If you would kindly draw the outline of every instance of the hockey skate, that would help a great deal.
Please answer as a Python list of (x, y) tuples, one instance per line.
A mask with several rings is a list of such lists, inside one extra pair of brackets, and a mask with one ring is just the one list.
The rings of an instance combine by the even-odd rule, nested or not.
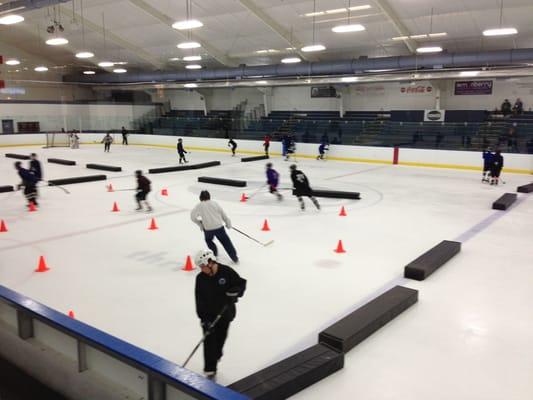
[(312, 198), (312, 201), (314, 205), (315, 205), (318, 210), (320, 210), (320, 205), (318, 201), (314, 198)]

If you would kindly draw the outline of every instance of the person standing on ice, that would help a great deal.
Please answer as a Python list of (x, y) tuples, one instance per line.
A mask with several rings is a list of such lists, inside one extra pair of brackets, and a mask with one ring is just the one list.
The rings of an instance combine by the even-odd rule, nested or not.
[(302, 197), (305, 196), (309, 197), (318, 210), (320, 210), (320, 205), (316, 198), (313, 196), (313, 192), (310, 186), (307, 178), (303, 172), (297, 169), (297, 166), (294, 164), (290, 166), (291, 176), (292, 183), (294, 188), (293, 193), (298, 199), (302, 211), (305, 211), (305, 205)]
[(28, 206), (31, 207), (31, 203), (36, 206), (38, 206), (37, 199), (38, 195), (37, 188), (37, 184), (40, 180), (33, 173), (26, 169), (22, 167), (22, 162), (18, 161), (14, 163), (15, 170), (17, 170), (18, 174), (22, 180), (22, 183), (18, 185), (18, 189), (24, 186), (24, 194), (28, 202)]
[(136, 199), (138, 206), (136, 210), (139, 211), (143, 209), (142, 202), (144, 202), (146, 206), (147, 211), (150, 212), (152, 211), (152, 208), (146, 199), (148, 194), (151, 190), (151, 181), (143, 175), (141, 170), (135, 171), (137, 182), (137, 188)]
[(178, 139), (177, 147), (177, 151), (179, 155), (179, 164), (183, 163), (182, 162), (182, 160), (185, 163), (189, 162), (185, 159), (185, 154), (188, 152), (184, 149), (183, 144), (183, 142), (181, 138)]
[(266, 169), (267, 183), (269, 186), (269, 190), (272, 194), (276, 195), (279, 201), (283, 200), (283, 196), (278, 192), (277, 187), (279, 183), (279, 173), (274, 169), (273, 168), (273, 164), (271, 163), (267, 163), (266, 165)]
[(231, 222), (224, 211), (219, 204), (211, 200), (209, 191), (203, 190), (199, 197), (200, 201), (191, 212), (190, 216), (192, 221), (199, 226), (204, 233), (205, 240), (207, 245), (216, 257), (218, 254), (218, 248), (212, 239), (217, 238), (224, 248), (234, 263), (240, 262), (236, 250), (225, 230), (224, 225), (231, 230)]
[(237, 143), (232, 139), (234, 138), (230, 138), (229, 142), (228, 143), (228, 147), (231, 147), (232, 155), (233, 158), (235, 156), (235, 152), (237, 147)]
[(30, 157), (29, 170), (37, 179), (40, 182), (43, 178), (42, 169), (40, 161), (37, 158), (37, 154), (35, 153), (31, 153)]
[(225, 343), (230, 323), (236, 317), (236, 308), (235, 304), (244, 293), (246, 289), (246, 280), (240, 277), (238, 273), (230, 267), (217, 262), (215, 255), (211, 250), (202, 250), (195, 255), (195, 263), (202, 271), (196, 276), (195, 290), (196, 310), (205, 336), (204, 345), (204, 372), (207, 378), (214, 380), (217, 372), (217, 365), (223, 355), (223, 347)]
[(104, 142), (104, 152), (110, 152), (110, 147), (113, 142), (114, 138), (110, 135), (109, 131), (105, 136), (102, 141), (103, 144)]

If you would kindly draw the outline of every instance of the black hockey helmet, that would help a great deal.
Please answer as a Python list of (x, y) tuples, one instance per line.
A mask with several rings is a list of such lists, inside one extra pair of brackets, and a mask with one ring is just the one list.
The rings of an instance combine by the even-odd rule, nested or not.
[(290, 167), (291, 170), (296, 170), (297, 168), (298, 167), (294, 164), (290, 165)]
[(268, 168), (272, 168), (273, 164), (269, 162), (269, 163), (266, 164), (267, 169)]

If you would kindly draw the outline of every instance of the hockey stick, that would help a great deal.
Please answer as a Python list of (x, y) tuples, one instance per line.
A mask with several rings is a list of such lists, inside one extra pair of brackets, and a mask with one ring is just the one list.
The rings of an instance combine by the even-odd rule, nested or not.
[(263, 184), (262, 186), (251, 195), (248, 197), (247, 198), (248, 200), (256, 196), (262, 189), (266, 187), (267, 184)]
[(184, 363), (183, 362), (182, 368), (185, 368), (188, 363), (192, 357), (198, 349), (202, 343), (206, 340), (207, 336), (211, 333), (211, 331), (215, 326), (221, 318), (224, 313), (228, 307), (228, 304), (225, 304), (224, 306), (213, 322), (211, 323), (209, 327), (203, 335), (202, 339), (200, 340), (193, 350)]
[(69, 191), (65, 188), (61, 186), (48, 181), (42, 181), (48, 183), (48, 186), (55, 187), (59, 188), (60, 189), (67, 194), (70, 194), (70, 191)]
[(134, 191), (138, 189), (130, 188), (132, 189), (115, 189), (112, 191)]
[(261, 242), (258, 240), (245, 233), (234, 227), (231, 228), (236, 231), (246, 237), (263, 246), (266, 247), (272, 244), (273, 244), (274, 240), (271, 240), (265, 243)]

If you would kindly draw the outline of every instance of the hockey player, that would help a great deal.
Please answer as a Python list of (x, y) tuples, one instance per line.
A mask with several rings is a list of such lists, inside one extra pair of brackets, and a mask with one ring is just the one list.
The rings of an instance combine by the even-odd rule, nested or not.
[(79, 145), (80, 139), (76, 131), (73, 131), (71, 134), (71, 148), (74, 149), (79, 149)]
[(271, 139), (269, 135), (268, 134), (264, 136), (264, 141), (263, 145), (266, 157), (267, 156), (269, 156), (269, 148)]
[(237, 144), (231, 137), (228, 143), (228, 147), (231, 147), (232, 154), (233, 158), (235, 156), (235, 152), (237, 147)]
[(143, 209), (142, 202), (146, 205), (146, 210), (151, 213), (152, 208), (146, 199), (148, 194), (151, 190), (151, 181), (143, 175), (141, 170), (135, 171), (137, 182), (137, 188), (136, 199), (138, 206), (136, 210), (139, 211)]
[(292, 154), (293, 155), (295, 153), (296, 149), (296, 144), (294, 139), (292, 136), (288, 136), (287, 141), (287, 147), (285, 161), (289, 161)]
[(267, 184), (269, 185), (269, 189), (270, 193), (274, 194), (280, 202), (283, 198), (283, 196), (278, 192), (277, 187), (279, 183), (279, 174), (277, 171), (273, 169), (273, 165), (272, 163), (268, 163), (266, 164), (266, 168)]
[(482, 155), (483, 161), (483, 169), (482, 182), (489, 182), (489, 178), (492, 161), (492, 160), (494, 156), (490, 147), (488, 147), (483, 151)]
[(493, 185), (498, 185), (501, 171), (504, 165), (504, 159), (502, 155), (500, 150), (497, 150), (495, 154), (493, 155), (490, 170), (491, 177), (490, 184)]
[(102, 141), (103, 144), (104, 142), (104, 152), (110, 152), (110, 147), (114, 140), (110, 133), (108, 132), (105, 136)]
[(297, 169), (297, 166), (293, 164), (290, 166), (291, 176), (292, 183), (294, 188), (293, 193), (298, 199), (302, 211), (305, 211), (305, 205), (302, 196), (308, 196), (319, 211), (320, 209), (320, 205), (316, 198), (313, 196), (313, 192), (310, 186), (307, 178), (303, 172)]
[(31, 202), (36, 206), (38, 206), (37, 199), (38, 195), (37, 188), (37, 184), (39, 180), (36, 176), (28, 170), (22, 167), (21, 163), (22, 162), (18, 161), (14, 163), (15, 168), (22, 180), (22, 183), (17, 186), (19, 190), (23, 185), (24, 189), (24, 194), (28, 202), (28, 206), (31, 206)]
[(37, 179), (37, 181), (41, 181), (43, 177), (42, 171), (41, 164), (37, 157), (36, 153), (31, 153), (30, 157), (29, 172), (31, 172)]
[(324, 156), (326, 152), (327, 151), (329, 150), (329, 146), (327, 143), (323, 142), (324, 143), (321, 143), (318, 150), (319, 152), (319, 154), (316, 159), (319, 160), (324, 160)]
[(121, 129), (122, 139), (122, 144), (124, 145), (128, 145), (128, 141), (127, 137), (128, 135), (127, 131), (123, 125)]
[(204, 237), (207, 245), (213, 252), (216, 257), (218, 253), (217, 245), (212, 241), (216, 237), (221, 243), (233, 262), (238, 263), (239, 261), (236, 250), (228, 235), (224, 228), (224, 223), (228, 229), (231, 229), (231, 222), (219, 204), (210, 199), (210, 193), (204, 189), (199, 195), (200, 203), (195, 206), (190, 215), (192, 221), (199, 226), (204, 233)]
[[(195, 289), (196, 310), (205, 336), (204, 347), (204, 372), (207, 378), (214, 380), (217, 372), (217, 365), (223, 354), (223, 347), (225, 343), (230, 323), (236, 317), (236, 308), (235, 304), (244, 293), (246, 289), (246, 280), (240, 277), (238, 273), (230, 267), (217, 262), (214, 253), (210, 250), (203, 250), (195, 255), (195, 263), (202, 271), (196, 276)], [(219, 319), (214, 323), (219, 315)]]
[(185, 154), (189, 153), (184, 149), (183, 144), (183, 142), (181, 138), (178, 139), (177, 147), (177, 151), (179, 155), (179, 162), (181, 165), (182, 161), (185, 163), (189, 162), (185, 159)]

